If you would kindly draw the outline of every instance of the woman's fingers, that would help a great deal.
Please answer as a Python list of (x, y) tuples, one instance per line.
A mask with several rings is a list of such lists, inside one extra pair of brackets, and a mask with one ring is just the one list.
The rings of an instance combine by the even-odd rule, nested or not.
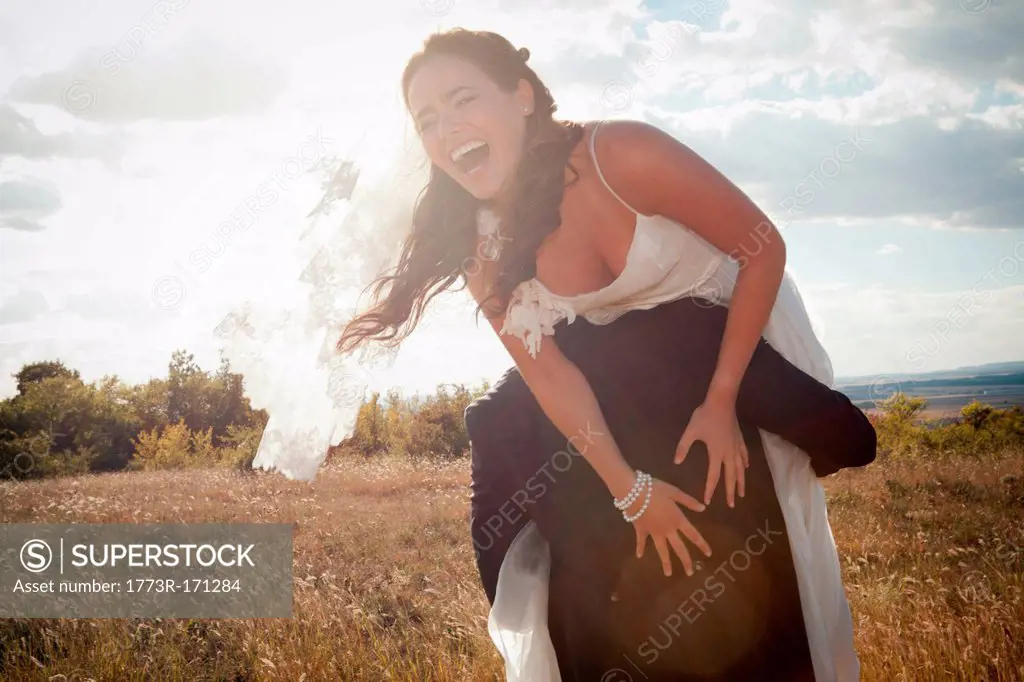
[(710, 557), (712, 552), (708, 543), (692, 523), (684, 517), (679, 526), (679, 530), (683, 533), (684, 536), (704, 553), (706, 557)]
[(666, 577), (672, 576), (672, 565), (667, 543), (664, 536), (654, 535), (654, 543), (660, 557), (663, 571)]
[(725, 477), (725, 486), (726, 500), (729, 507), (732, 508), (735, 506), (735, 493), (737, 485), (737, 474), (736, 467), (735, 452), (730, 452), (728, 456), (724, 459)]
[(691, 433), (691, 428), (688, 426), (683, 435), (677, 447), (674, 459), (674, 464), (681, 464), (684, 460), (695, 441), (695, 437)]
[(646, 543), (646, 534), (642, 532), (634, 525), (636, 532), (637, 539), (636, 554), (637, 558), (642, 558), (645, 551)]
[(672, 547), (682, 563), (687, 576), (692, 576), (694, 572), (693, 562), (688, 550), (677, 532), (674, 530), (667, 535), (668, 542)]
[(709, 453), (709, 467), (708, 476), (705, 489), (704, 498), (704, 503), (709, 505), (721, 475), (722, 463)]
[(698, 500), (674, 486), (671, 486), (671, 498), (678, 503), (691, 510), (699, 512), (705, 510), (706, 506)]
[(741, 498), (745, 497), (745, 472), (746, 466), (744, 462), (744, 453), (742, 450), (738, 453), (737, 458), (736, 469), (738, 493)]

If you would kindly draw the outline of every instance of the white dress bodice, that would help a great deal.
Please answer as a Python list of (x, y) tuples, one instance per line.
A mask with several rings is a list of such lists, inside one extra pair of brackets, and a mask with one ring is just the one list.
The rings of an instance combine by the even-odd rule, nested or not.
[[(735, 263), (697, 234), (664, 216), (636, 214), (635, 231), (622, 273), (607, 287), (577, 295), (564, 296), (553, 293), (536, 278), (522, 282), (512, 294), (501, 333), (510, 333), (520, 338), (532, 356), (536, 356), (543, 335), (553, 334), (555, 324), (565, 318), (571, 323), (578, 314), (595, 324), (608, 324), (629, 310), (646, 309), (688, 295), (699, 295), (715, 300), (721, 298), (722, 283), (735, 281)], [(485, 235), (498, 233), (498, 221), (492, 212), (483, 209), (479, 217), (479, 232)]]
[[(554, 334), (554, 325), (566, 318), (570, 324), (578, 314), (595, 324), (608, 324), (630, 310), (645, 309), (686, 296), (700, 296), (713, 304), (729, 306), (739, 265), (690, 229), (664, 216), (640, 214), (611, 189), (599, 170), (593, 144), (596, 128), (590, 138), (590, 150), (597, 173), (609, 191), (636, 215), (636, 228), (625, 266), (620, 276), (605, 288), (575, 296), (553, 294), (536, 278), (522, 282), (513, 292), (501, 332), (519, 337), (532, 356), (536, 356), (543, 336)], [(823, 488), (814, 473), (808, 455), (780, 437), (762, 430), (761, 434), (790, 541), (816, 679), (820, 682), (854, 682), (859, 679), (859, 663), (854, 646), (851, 614), (842, 581), (839, 558), (828, 520)], [(508, 682), (558, 682), (560, 678), (546, 620), (550, 555), (546, 541), (532, 522), (515, 538), (503, 562), (488, 627), (492, 638), (505, 660)], [(834, 378), (830, 360), (815, 333), (793, 278), (786, 272), (763, 336), (784, 358), (817, 380), (831, 386)], [(494, 215), (484, 209), (477, 215), (480, 234), (494, 234), (498, 226)]]

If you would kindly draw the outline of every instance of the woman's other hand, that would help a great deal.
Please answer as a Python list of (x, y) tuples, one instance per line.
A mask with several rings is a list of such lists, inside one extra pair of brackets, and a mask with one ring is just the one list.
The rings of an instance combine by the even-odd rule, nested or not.
[(674, 460), (676, 464), (682, 463), (695, 442), (699, 440), (705, 443), (708, 452), (709, 468), (704, 497), (704, 503), (709, 505), (724, 469), (726, 499), (729, 507), (734, 507), (736, 492), (741, 497), (745, 497), (745, 468), (749, 467), (749, 456), (738, 421), (734, 402), (727, 400), (719, 400), (709, 396), (702, 405), (695, 410), (680, 440)]
[[(699, 548), (708, 558), (711, 554), (711, 549), (701, 534), (686, 517), (680, 506), (697, 512), (705, 510), (705, 505), (676, 487), (656, 478), (652, 478), (649, 504), (643, 514), (633, 522), (637, 538), (637, 557), (642, 558), (646, 547), (647, 538), (651, 537), (660, 557), (665, 576), (672, 575), (671, 547), (679, 558), (688, 576), (693, 576), (694, 564), (683, 538), (687, 539)], [(635, 515), (642, 507), (648, 494), (640, 494), (638, 499), (625, 511), (631, 516)]]

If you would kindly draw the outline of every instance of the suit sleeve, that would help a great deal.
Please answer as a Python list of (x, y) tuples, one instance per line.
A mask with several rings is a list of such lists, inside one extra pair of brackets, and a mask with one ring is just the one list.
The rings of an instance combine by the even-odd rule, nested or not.
[[(867, 465), (875, 459), (877, 444), (876, 430), (864, 413), (841, 392), (821, 383), (791, 363), (762, 338), (757, 346), (742, 380), (737, 397), (737, 416), (741, 422), (749, 422), (794, 444), (809, 455), (812, 467), (818, 477), (830, 475), (841, 469)], [(693, 306), (691, 313), (696, 328), (707, 326), (709, 333), (697, 335), (700, 340), (691, 350), (695, 354), (687, 359), (699, 366), (714, 368), (724, 333), (728, 309), (721, 306)]]
[(521, 489), (514, 474), (515, 466), (524, 455), (524, 436), (530, 433), (524, 421), (527, 417), (521, 398), (513, 382), (504, 381), (466, 408), (464, 416), (471, 449), (471, 505), (470, 528), (476, 563), (482, 584), (489, 602), (493, 605), (501, 566), (511, 544), (518, 533), (531, 520), (522, 505), (516, 503), (518, 493)]
[(756, 349), (740, 387), (737, 403), (737, 415), (742, 420), (748, 420), (764, 430), (778, 435), (802, 449), (810, 456), (812, 467), (818, 477), (830, 475), (841, 469), (868, 465), (876, 458), (877, 436), (874, 427), (863, 412), (853, 404), (845, 394), (821, 383), (788, 361), (763, 338)]

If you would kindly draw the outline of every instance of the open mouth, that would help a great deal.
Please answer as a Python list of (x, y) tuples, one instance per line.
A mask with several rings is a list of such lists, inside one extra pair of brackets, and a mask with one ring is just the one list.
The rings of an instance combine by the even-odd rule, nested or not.
[(483, 168), (489, 158), (489, 146), (485, 143), (481, 141), (473, 141), (463, 145), (452, 152), (451, 157), (454, 163), (459, 170), (465, 174), (470, 175), (479, 173)]

